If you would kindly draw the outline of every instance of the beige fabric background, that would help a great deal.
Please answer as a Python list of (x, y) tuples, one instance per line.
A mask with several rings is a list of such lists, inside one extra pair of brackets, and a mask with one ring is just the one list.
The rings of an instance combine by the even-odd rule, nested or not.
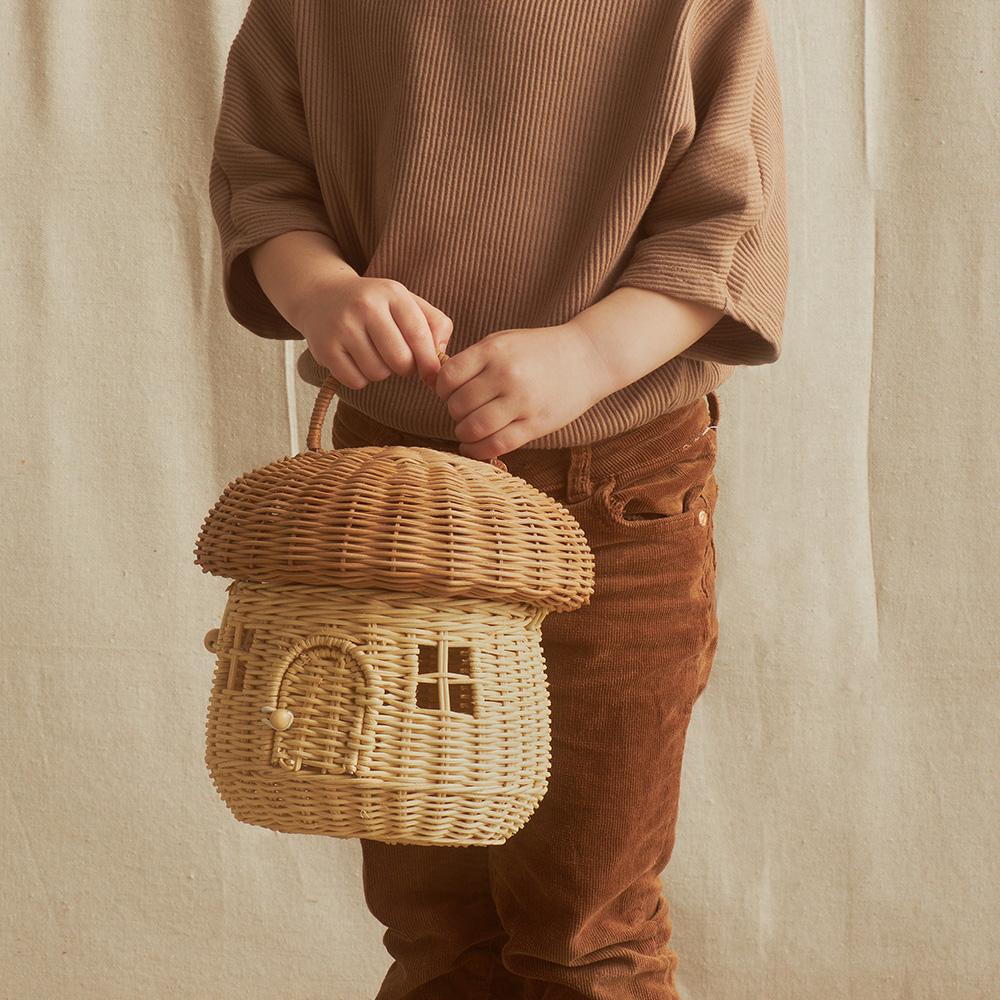
[[(785, 352), (778, 365), (740, 371), (721, 391), (718, 533), (721, 643), (712, 679), (691, 726), (678, 846), (667, 874), (684, 995), (692, 1000), (971, 1000), (996, 996), (1000, 910), (998, 779), (998, 375), (998, 4), (772, 0), (770, 11), (785, 93), (793, 269)], [(358, 842), (281, 835), (236, 823), (215, 795), (200, 756), (212, 661), (201, 640), (223, 609), (225, 583), (193, 566), (193, 543), (205, 512), (232, 477), (302, 448), (313, 391), (295, 376), (299, 345), (259, 341), (224, 314), (205, 178), (224, 57), (243, 10), (242, 0), (148, 4), (87, 0), (5, 1), (0, 100), (6, 147), (0, 163), (4, 462), (2, 556), (2, 996), (14, 998), (362, 1000), (373, 996), (388, 962), (361, 893)]]

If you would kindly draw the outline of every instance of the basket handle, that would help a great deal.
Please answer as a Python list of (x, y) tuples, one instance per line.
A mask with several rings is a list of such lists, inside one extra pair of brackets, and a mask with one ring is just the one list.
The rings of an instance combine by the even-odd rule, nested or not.
[[(307, 436), (307, 449), (311, 451), (322, 451), (321, 443), (322, 430), (332, 399), (337, 393), (338, 382), (331, 372), (326, 378), (317, 395), (311, 416)], [(497, 457), (491, 457), (488, 462), (503, 471), (508, 471), (507, 466)], [(444, 350), (439, 350), (437, 354), (438, 359), (443, 362), (448, 356)]]

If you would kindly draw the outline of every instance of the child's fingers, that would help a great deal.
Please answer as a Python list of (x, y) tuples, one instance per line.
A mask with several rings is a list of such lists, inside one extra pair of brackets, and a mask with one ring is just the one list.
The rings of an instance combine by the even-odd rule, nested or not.
[(453, 320), (439, 308), (418, 295), (414, 294), (414, 298), (425, 314), (432, 333), (436, 352), (445, 350), (453, 331)]
[(484, 351), (480, 341), (449, 357), (446, 366), (442, 367), (434, 383), (434, 390), (441, 399), (447, 402), (450, 396), (461, 387), (484, 371), (489, 359), (488, 352)]
[(338, 344), (330, 347), (329, 352), (329, 363), (325, 366), (338, 382), (350, 389), (359, 390), (365, 388), (370, 382), (357, 366), (343, 347)]
[(495, 397), (465, 413), (454, 425), (455, 436), (464, 443), (480, 443), (491, 437), (518, 417), (509, 399), (502, 397)]
[(512, 421), (486, 439), (470, 444), (463, 442), (460, 446), (460, 452), (469, 456), (483, 460), (490, 460), (510, 453), (538, 435), (529, 429), (531, 425), (527, 419), (521, 418)]
[[(454, 421), (460, 422), (467, 416), (503, 394), (500, 389), (488, 378), (488, 373), (470, 379), (449, 394), (446, 401), (448, 411)], [(479, 436), (483, 436), (488, 432), (484, 430)]]
[(390, 310), (403, 337), (412, 352), (418, 374), (426, 381), (432, 379), (440, 366), (431, 331), (427, 318), (411, 292), (389, 300)]
[(391, 371), (399, 375), (408, 375), (413, 371), (415, 358), (413, 352), (399, 328), (387, 301), (379, 308), (368, 313), (365, 320), (366, 331), (378, 354)]
[(342, 344), (347, 354), (366, 379), (373, 381), (380, 381), (391, 375), (392, 371), (385, 362), (366, 330), (355, 330), (345, 337)]

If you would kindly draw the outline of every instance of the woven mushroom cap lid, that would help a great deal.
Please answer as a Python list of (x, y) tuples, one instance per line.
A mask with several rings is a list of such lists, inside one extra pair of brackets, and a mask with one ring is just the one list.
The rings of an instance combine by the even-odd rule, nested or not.
[(567, 611), (589, 602), (594, 587), (594, 559), (581, 526), (564, 506), (523, 479), (485, 461), (430, 448), (398, 445), (303, 451), (232, 480), (208, 514), (198, 536), (195, 561), (206, 572), (242, 581), (387, 588), (416, 595), (457, 595), (529, 604), (552, 611)]

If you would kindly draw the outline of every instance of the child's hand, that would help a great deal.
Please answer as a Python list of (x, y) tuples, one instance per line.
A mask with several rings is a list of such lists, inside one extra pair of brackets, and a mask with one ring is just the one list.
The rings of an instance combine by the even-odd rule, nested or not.
[(571, 322), (551, 327), (498, 330), (443, 362), (433, 387), (438, 396), (446, 402), (453, 420), (461, 454), (485, 460), (512, 451), (525, 443), (563, 427), (608, 394), (612, 388), (605, 377), (601, 356), (584, 330)]
[(351, 389), (362, 389), (372, 381), (381, 381), (394, 373), (403, 376), (417, 373), (430, 386), (440, 366), (437, 354), (444, 347), (452, 333), (453, 321), (440, 310), (394, 279), (338, 273), (315, 283), (301, 300), (296, 311), (295, 326), (303, 335), (315, 360), (328, 369), (339, 382)]

